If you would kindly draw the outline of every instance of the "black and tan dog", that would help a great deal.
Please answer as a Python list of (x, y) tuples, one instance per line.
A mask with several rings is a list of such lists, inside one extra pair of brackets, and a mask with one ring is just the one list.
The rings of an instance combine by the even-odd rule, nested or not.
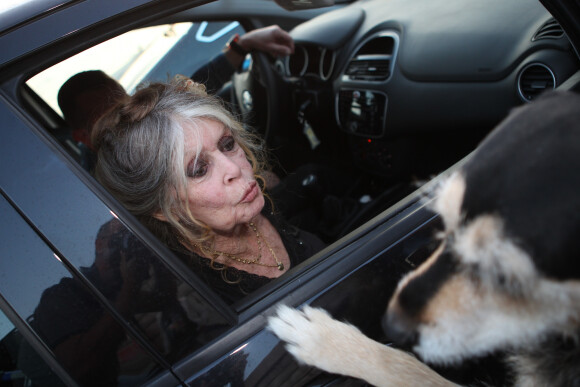
[[(509, 351), (514, 384), (522, 386), (579, 386), (580, 381), (580, 96), (570, 93), (554, 92), (527, 106), (518, 108), (487, 137), (466, 163), (439, 187), (431, 207), (441, 215), (445, 227), (439, 248), (425, 263), (402, 279), (388, 307), (383, 324), (389, 336), (408, 345), (427, 364), (457, 364), (469, 358), (501, 350)], [(306, 307), (302, 312), (281, 306), (276, 317), (270, 318), (269, 327), (287, 343), (288, 350), (300, 361), (331, 372), (357, 377), (376, 385), (448, 385), (452, 384), (411, 355), (376, 342), (364, 336), (353, 326), (334, 320), (323, 310)]]

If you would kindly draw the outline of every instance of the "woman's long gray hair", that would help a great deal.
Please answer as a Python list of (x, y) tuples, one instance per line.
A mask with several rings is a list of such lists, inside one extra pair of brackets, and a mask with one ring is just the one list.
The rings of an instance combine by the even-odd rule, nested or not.
[(182, 79), (178, 84), (154, 83), (141, 88), (132, 96), (128, 96), (98, 121), (92, 133), (92, 142), (97, 152), (96, 178), (132, 213), (163, 241), (171, 247), (184, 243), (189, 246), (207, 241), (211, 234), (209, 227), (192, 216), (187, 199), (178, 193), (185, 192), (187, 178), (184, 166), (184, 124), (196, 128), (205, 120), (216, 120), (231, 130), (232, 136), (245, 152), (258, 179), (265, 161), (262, 143), (257, 137), (243, 127), (216, 97), (209, 96), (201, 85)]

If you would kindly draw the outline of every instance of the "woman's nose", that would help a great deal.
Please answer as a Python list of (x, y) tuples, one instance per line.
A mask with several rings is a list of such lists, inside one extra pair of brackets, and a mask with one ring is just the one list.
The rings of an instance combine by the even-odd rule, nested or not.
[(242, 175), (242, 171), (240, 166), (235, 161), (228, 157), (224, 155), (222, 159), (222, 164), (224, 176), (224, 183), (227, 184), (237, 179)]

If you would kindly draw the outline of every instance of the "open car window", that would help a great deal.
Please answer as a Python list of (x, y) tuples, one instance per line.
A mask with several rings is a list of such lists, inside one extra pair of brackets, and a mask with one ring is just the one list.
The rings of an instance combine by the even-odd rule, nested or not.
[[(46, 103), (46, 109), (52, 110), (64, 120), (64, 116), (59, 106), (58, 96), (61, 86), (71, 77), (81, 72), (96, 70), (102, 71), (120, 83), (129, 94), (133, 94), (139, 85), (148, 81), (167, 81), (177, 74), (189, 76), (221, 52), (228, 40), (236, 33), (243, 34), (244, 30), (237, 21), (212, 21), (210, 22), (187, 22), (161, 25), (137, 29), (118, 36), (81, 52), (39, 73), (28, 80), (26, 84), (39, 99)], [(63, 120), (56, 120), (56, 128), (46, 128), (54, 131), (56, 139), (63, 145), (65, 150), (90, 173), (95, 161), (87, 161), (87, 153), (93, 153), (77, 139), (72, 137), (73, 128)], [(216, 286), (208, 285), (215, 289), (230, 285), (220, 279)], [(223, 299), (230, 304), (234, 304), (236, 299)], [(253, 290), (247, 291), (243, 289), (243, 294), (251, 294)]]

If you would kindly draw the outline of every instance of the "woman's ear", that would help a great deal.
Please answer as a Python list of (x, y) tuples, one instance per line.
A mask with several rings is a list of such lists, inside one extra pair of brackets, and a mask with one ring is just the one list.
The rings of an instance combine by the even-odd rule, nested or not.
[(160, 211), (159, 211), (153, 214), (153, 216), (154, 218), (163, 222), (168, 222), (168, 220), (164, 214)]

